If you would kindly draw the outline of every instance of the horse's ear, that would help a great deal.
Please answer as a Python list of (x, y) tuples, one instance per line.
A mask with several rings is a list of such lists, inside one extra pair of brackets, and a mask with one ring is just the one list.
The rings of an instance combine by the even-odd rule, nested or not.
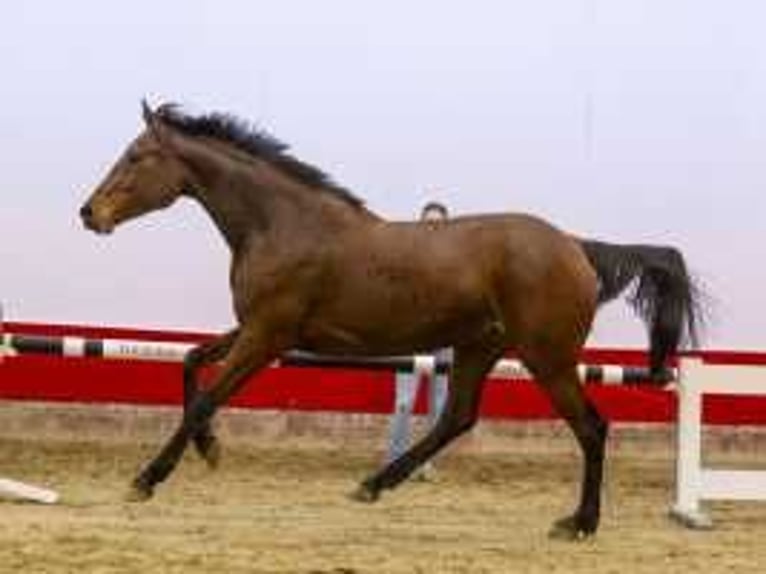
[(151, 127), (155, 120), (154, 113), (150, 107), (146, 99), (142, 98), (141, 102), (142, 114), (145, 124), (146, 123), (147, 127)]
[(162, 144), (168, 146), (171, 144), (169, 134), (168, 136), (166, 126), (165, 126), (158, 115), (156, 110), (152, 110), (145, 98), (141, 100), (142, 115), (147, 128), (148, 132)]

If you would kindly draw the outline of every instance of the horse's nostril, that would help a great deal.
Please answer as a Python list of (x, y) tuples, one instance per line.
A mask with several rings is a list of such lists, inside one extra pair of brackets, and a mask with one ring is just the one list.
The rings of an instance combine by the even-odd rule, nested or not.
[(93, 213), (92, 206), (91, 208), (90, 204), (85, 204), (80, 210), (80, 214), (81, 218), (86, 219), (92, 217)]

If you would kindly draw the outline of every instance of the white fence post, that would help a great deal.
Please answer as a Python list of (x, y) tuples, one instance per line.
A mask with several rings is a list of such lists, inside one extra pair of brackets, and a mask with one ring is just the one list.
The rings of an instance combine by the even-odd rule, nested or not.
[(713, 365), (705, 364), (701, 360), (683, 358), (681, 362), (680, 376), (678, 382), (678, 401), (676, 487), (676, 500), (671, 509), (671, 516), (686, 526), (694, 528), (710, 528), (713, 522), (700, 509), (701, 500), (766, 500), (766, 471), (750, 470), (718, 470), (703, 467), (701, 461), (702, 423), (702, 399), (705, 394), (766, 395), (766, 368), (757, 366)]
[(701, 487), (701, 459), (702, 393), (694, 383), (693, 376), (694, 371), (702, 362), (697, 359), (681, 359), (677, 384), (678, 413), (676, 431), (677, 440), (676, 447), (676, 499), (670, 515), (683, 524), (691, 528), (709, 528), (713, 525), (709, 518), (700, 511)]

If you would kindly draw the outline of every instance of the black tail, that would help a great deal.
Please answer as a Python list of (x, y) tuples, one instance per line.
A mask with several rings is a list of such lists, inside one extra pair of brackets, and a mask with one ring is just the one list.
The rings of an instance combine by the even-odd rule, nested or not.
[(645, 245), (618, 245), (590, 240), (580, 240), (585, 252), (599, 278), (599, 305), (612, 300), (630, 287), (627, 299), (629, 304), (645, 323), (649, 332), (650, 344), (650, 365), (653, 378), (663, 380), (666, 376), (665, 366), (669, 357), (676, 353), (680, 345), (696, 346), (699, 341), (699, 331), (704, 318), (700, 291), (687, 271), (685, 262), (681, 252), (672, 247)]

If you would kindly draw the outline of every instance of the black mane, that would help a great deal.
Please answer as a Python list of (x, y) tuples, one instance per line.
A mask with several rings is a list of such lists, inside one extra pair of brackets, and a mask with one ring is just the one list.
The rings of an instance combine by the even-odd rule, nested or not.
[(155, 114), (163, 122), (187, 135), (208, 137), (226, 142), (253, 156), (267, 161), (306, 185), (330, 192), (347, 202), (357, 207), (363, 207), (364, 201), (345, 188), (335, 183), (332, 178), (318, 168), (299, 160), (288, 153), (289, 146), (277, 139), (267, 132), (250, 123), (230, 114), (215, 112), (193, 117), (186, 113), (177, 104), (164, 104), (157, 109)]

